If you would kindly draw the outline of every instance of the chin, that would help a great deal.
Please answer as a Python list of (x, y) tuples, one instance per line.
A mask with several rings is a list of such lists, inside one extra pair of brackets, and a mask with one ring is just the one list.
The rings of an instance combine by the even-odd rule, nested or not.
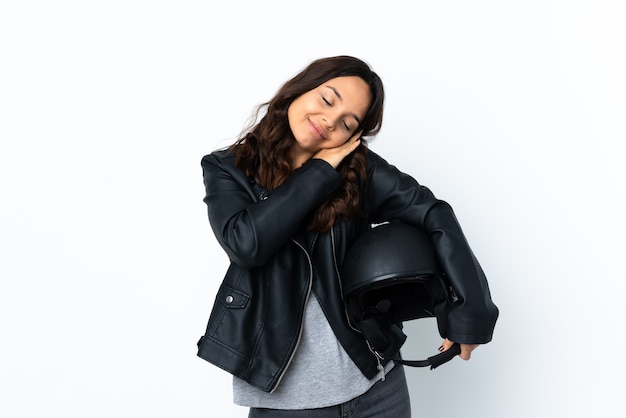
[(296, 142), (299, 148), (304, 151), (311, 152), (317, 152), (319, 149), (319, 147), (315, 146), (312, 140), (296, 140)]

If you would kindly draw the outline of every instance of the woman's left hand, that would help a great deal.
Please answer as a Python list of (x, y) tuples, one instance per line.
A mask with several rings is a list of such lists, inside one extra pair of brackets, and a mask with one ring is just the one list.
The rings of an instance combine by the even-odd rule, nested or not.
[[(471, 356), (472, 351), (477, 348), (480, 344), (460, 344), (461, 349), (461, 353), (458, 355), (464, 360), (469, 360)], [(441, 352), (448, 350), (455, 343), (446, 338), (441, 347), (439, 348)]]

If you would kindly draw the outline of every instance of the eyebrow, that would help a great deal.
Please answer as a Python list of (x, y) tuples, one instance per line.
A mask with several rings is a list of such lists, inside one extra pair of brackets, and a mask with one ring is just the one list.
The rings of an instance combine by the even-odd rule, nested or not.
[[(327, 85), (326, 87), (331, 90), (332, 90), (339, 100), (343, 100), (341, 95), (337, 89), (332, 86)], [(361, 123), (361, 119), (357, 115), (353, 113), (352, 116), (357, 122), (360, 126)]]

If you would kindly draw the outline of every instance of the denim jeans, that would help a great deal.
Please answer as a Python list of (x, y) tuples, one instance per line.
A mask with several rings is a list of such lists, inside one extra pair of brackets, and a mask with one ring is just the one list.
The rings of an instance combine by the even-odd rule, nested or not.
[(402, 365), (396, 364), (386, 377), (385, 381), (379, 381), (366, 393), (354, 399), (339, 405), (317, 409), (295, 410), (281, 410), (257, 408), (251, 408), (248, 417), (253, 418), (372, 418), (411, 418), (410, 401), (405, 374)]

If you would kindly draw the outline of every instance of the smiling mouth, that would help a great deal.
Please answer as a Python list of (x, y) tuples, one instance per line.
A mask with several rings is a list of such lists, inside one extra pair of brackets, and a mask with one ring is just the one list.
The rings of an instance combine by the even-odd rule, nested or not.
[(326, 139), (326, 136), (322, 129), (314, 122), (312, 120), (308, 119), (308, 121), (313, 132), (317, 134), (320, 138), (321, 139)]

